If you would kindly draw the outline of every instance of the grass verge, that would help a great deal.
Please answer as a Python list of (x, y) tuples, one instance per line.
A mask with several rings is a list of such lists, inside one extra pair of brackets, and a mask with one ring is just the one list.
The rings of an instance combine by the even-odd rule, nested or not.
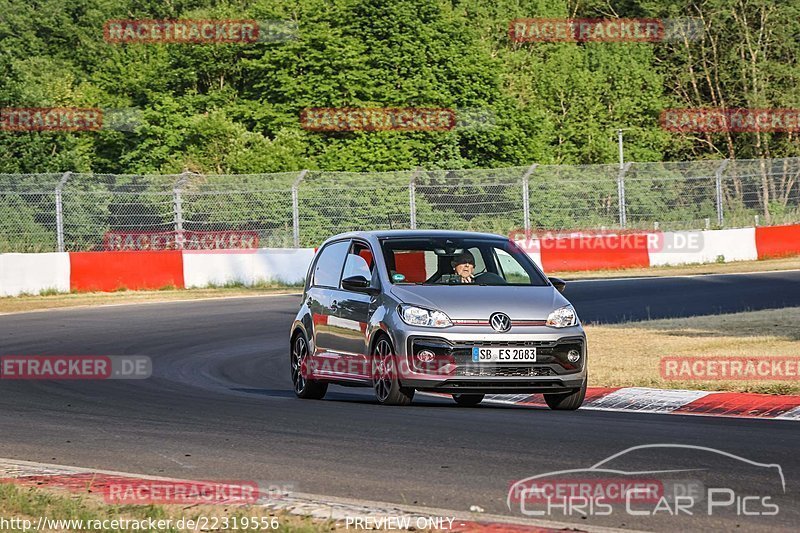
[(609, 325), (586, 325), (590, 357), (590, 385), (595, 386), (630, 386), (787, 394), (800, 394), (800, 379), (781, 381), (736, 380), (716, 381), (676, 381), (664, 379), (661, 375), (661, 358), (666, 356), (709, 357), (740, 356), (767, 358), (781, 356), (800, 357), (800, 307), (688, 318), (656, 320)]
[[(309, 518), (287, 513), (276, 513), (257, 506), (204, 505), (200, 506), (168, 505), (109, 505), (97, 496), (90, 494), (72, 494), (63, 489), (40, 487), (31, 487), (14, 483), (1, 483), (0, 488), (0, 517), (7, 519), (29, 520), (35, 529), (41, 516), (51, 520), (82, 520), (84, 527), (80, 528), (76, 522), (56, 524), (50, 522), (50, 526), (38, 531), (106, 531), (110, 532), (149, 531), (164, 531), (175, 532), (188, 530), (176, 528), (179, 519), (196, 520), (201, 517), (206, 517), (210, 525), (216, 517), (217, 531), (265, 531), (264, 524), (268, 524), (273, 517), (278, 528), (266, 530), (282, 532), (317, 533), (328, 532), (341, 528), (330, 522), (313, 521)], [(143, 528), (121, 527), (89, 527), (88, 522), (121, 519), (140, 521), (150, 519), (157, 520), (171, 520), (172, 528)], [(251, 522), (258, 522), (260, 527), (244, 528), (244, 518), (248, 526)], [(22, 531), (21, 527), (2, 528), (3, 531)], [(228, 528), (224, 527), (223, 518), (227, 518)], [(105, 522), (109, 526), (115, 525), (110, 522)]]

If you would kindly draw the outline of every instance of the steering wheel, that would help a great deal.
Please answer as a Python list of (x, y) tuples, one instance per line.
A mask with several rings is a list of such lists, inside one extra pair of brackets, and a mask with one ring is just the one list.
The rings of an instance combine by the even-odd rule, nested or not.
[(437, 271), (437, 272), (433, 274), (430, 278), (427, 279), (422, 283), (427, 284), (432, 284), (437, 282), (441, 279), (443, 275), (442, 273)]

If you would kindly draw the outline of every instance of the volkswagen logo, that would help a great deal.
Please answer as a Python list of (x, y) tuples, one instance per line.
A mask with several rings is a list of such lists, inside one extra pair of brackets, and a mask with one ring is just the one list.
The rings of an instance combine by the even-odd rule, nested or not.
[(490, 324), (492, 328), (496, 331), (500, 332), (504, 332), (508, 331), (511, 327), (511, 320), (509, 316), (503, 313), (493, 313), (489, 318)]

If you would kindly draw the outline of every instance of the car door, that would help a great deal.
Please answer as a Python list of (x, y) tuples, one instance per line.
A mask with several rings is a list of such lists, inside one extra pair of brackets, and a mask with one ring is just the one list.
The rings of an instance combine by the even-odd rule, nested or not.
[(337, 349), (336, 336), (334, 331), (338, 301), (339, 285), (345, 258), (350, 248), (350, 239), (326, 244), (320, 252), (314, 266), (309, 289), (307, 293), (307, 303), (313, 320), (313, 356), (315, 360), (315, 374), (328, 375), (335, 372), (337, 368), (343, 364), (340, 353)]
[[(371, 314), (374, 310), (375, 297), (369, 294), (341, 289), (340, 283), (340, 290), (336, 292), (337, 307), (331, 329), (334, 344), (344, 364), (344, 373), (347, 378), (369, 379), (367, 329)], [(377, 281), (372, 251), (366, 242), (353, 240), (345, 261), (342, 279), (354, 276), (363, 276), (374, 285)]]

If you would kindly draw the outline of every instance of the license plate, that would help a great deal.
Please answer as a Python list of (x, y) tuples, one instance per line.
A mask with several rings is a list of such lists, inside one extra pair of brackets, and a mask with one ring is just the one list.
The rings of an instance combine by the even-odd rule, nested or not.
[(487, 362), (536, 362), (536, 347), (502, 348), (492, 347), (494, 348), (473, 347), (472, 352), (472, 361), (478, 363)]

